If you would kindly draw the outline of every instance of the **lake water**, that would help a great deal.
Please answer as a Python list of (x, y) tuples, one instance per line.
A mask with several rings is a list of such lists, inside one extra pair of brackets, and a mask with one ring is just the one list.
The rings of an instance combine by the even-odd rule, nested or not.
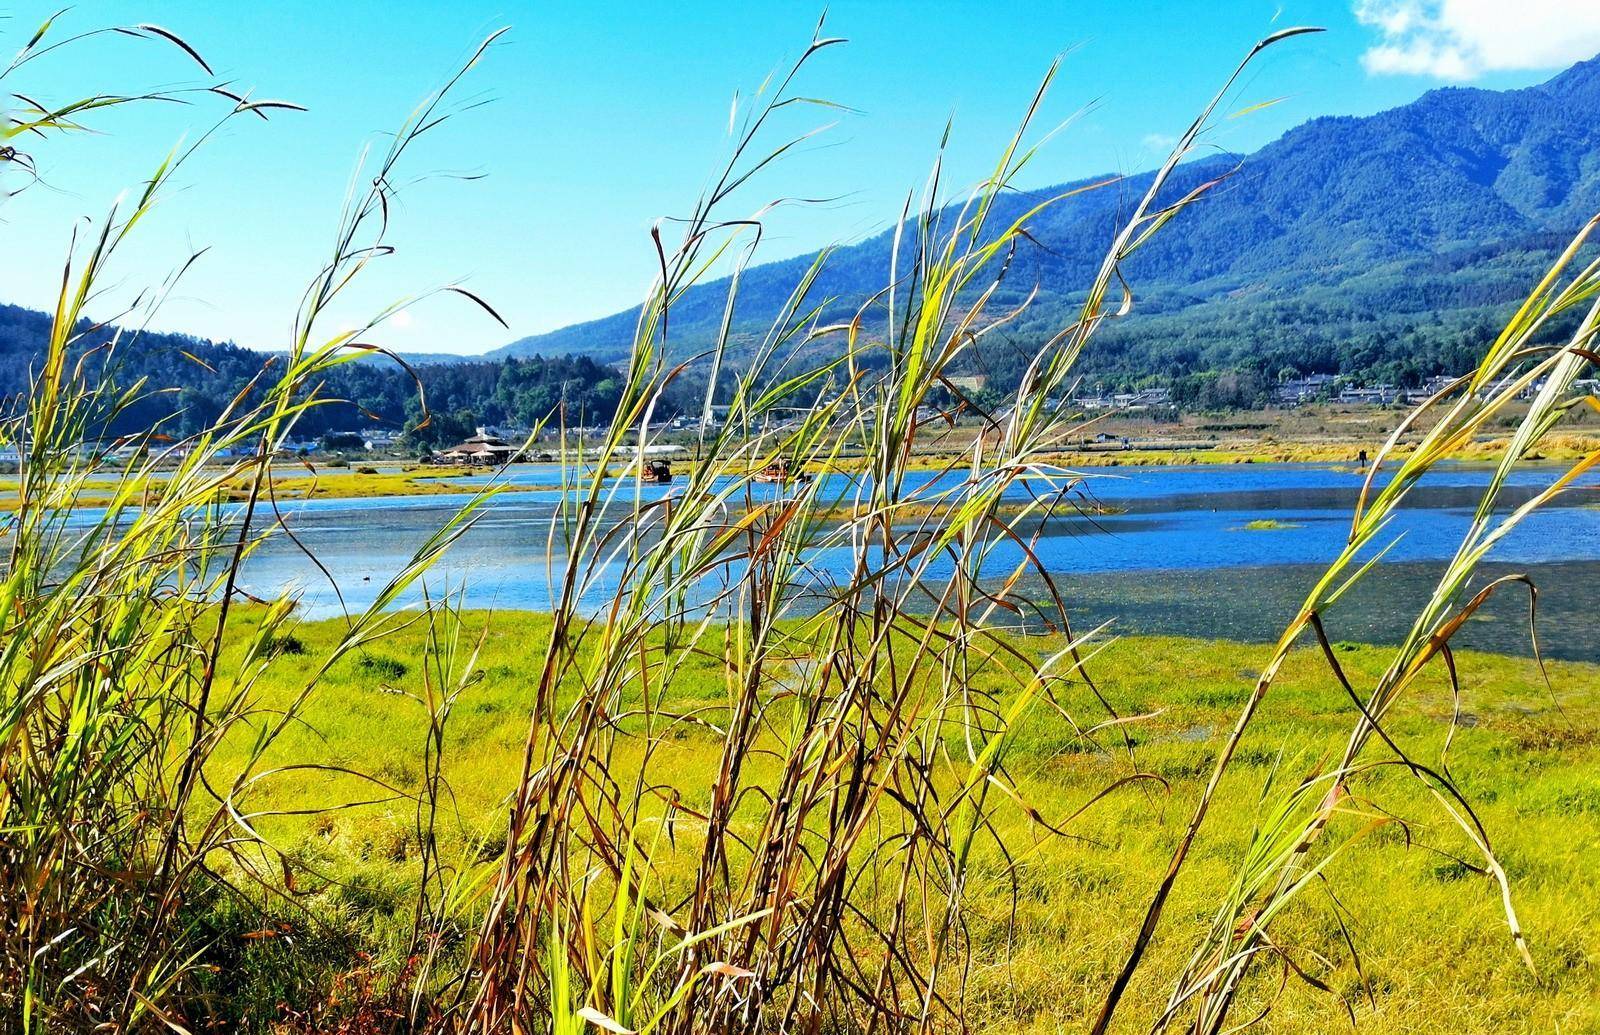
[[(1051, 522), (1036, 548), (1078, 623), (1114, 620), (1116, 629), (1259, 640), (1273, 638), (1296, 609), (1310, 584), (1342, 546), (1362, 476), (1349, 468), (1315, 465), (1237, 465), (1098, 469), (1089, 474), (1084, 492), (1114, 512)], [(465, 497), (432, 495), (406, 498), (307, 501), (285, 506), (289, 527), (330, 573), (344, 600), (293, 543), (282, 537), (252, 558), (244, 573), (245, 588), (260, 595), (297, 591), (308, 614), (321, 617), (364, 606)], [(1594, 617), (1600, 604), (1600, 481), (1590, 477), (1530, 518), (1491, 554), (1486, 576), (1525, 571), (1540, 585), (1540, 640), (1553, 656), (1600, 660)], [(1415, 491), (1393, 530), (1405, 533), (1361, 589), (1329, 617), (1330, 634), (1342, 640), (1392, 641), (1417, 609), (1460, 539), (1489, 471), (1461, 465), (1438, 471)], [(503, 477), (510, 490), (494, 499), (429, 580), (433, 589), (465, 587), (470, 606), (502, 609), (549, 609), (551, 597), (546, 549), (561, 474), (549, 465), (525, 465)], [(1460, 637), (1461, 644), (1505, 651), (1527, 651), (1527, 598), (1508, 588), (1484, 621), (1473, 621)], [(1541, 467), (1517, 472), (1507, 502), (1523, 500), (1556, 477), (1559, 468)], [(906, 492), (929, 494), (956, 483), (918, 474), (907, 479)], [(820, 488), (824, 498), (849, 497), (853, 479), (830, 475)], [(1007, 574), (1020, 557), (1016, 550), (1000, 549), (994, 556), (994, 571)], [(1290, 527), (1258, 532), (1243, 526), (1257, 519), (1272, 519)], [(658, 499), (674, 490), (669, 486), (642, 489), (644, 499)], [(928, 578), (940, 583), (950, 570), (934, 566)], [(486, 482), (482, 476), (460, 480), (465, 489)], [(833, 558), (824, 551), (817, 561), (825, 571)]]

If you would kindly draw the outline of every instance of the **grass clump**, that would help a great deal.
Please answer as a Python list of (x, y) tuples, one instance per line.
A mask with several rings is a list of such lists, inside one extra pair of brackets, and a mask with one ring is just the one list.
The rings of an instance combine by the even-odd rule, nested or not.
[(356, 663), (362, 671), (383, 680), (397, 680), (405, 676), (409, 667), (399, 660), (385, 656), (363, 653)]
[[(136, 334), (115, 336), (101, 382), (83, 377), (82, 336), (99, 328), (85, 313), (123, 247), (207, 137), (168, 156), (132, 200), (117, 204), (93, 233), (75, 240), (30, 397), (0, 420), (0, 444), (20, 455), (15, 506), (4, 522), (6, 563), (0, 580), (0, 897), (0, 1025), (9, 1030), (173, 1029), (228, 1024), (229, 1006), (210, 955), (226, 948), (213, 925), (229, 901), (266, 886), (291, 901), (296, 860), (258, 837), (255, 793), (277, 774), (260, 763), (285, 730), (295, 726), (304, 695), (262, 712), (256, 682), (276, 659), (291, 657), (293, 601), (276, 600), (255, 615), (247, 635), (238, 633), (238, 576), (245, 559), (273, 532), (271, 491), (273, 467), (300, 414), (318, 404), (319, 375), (351, 357), (344, 347), (358, 331), (320, 337), (326, 313), (383, 241), (388, 173), (420, 124), (399, 134), (366, 200), (350, 211), (328, 265), (307, 293), (288, 352), (204, 431), (176, 443), (157, 426), (123, 437), (139, 460), (113, 468), (94, 447), (135, 408), (147, 386), (115, 384), (115, 352), (137, 346)], [(431, 564), (462, 526), (452, 521), (380, 592), (378, 606), (347, 621), (339, 642), (316, 659), (325, 668), (379, 634), (390, 621), (384, 609)], [(37, 109), (0, 125), (7, 140), (79, 130), (83, 114), (151, 96), (98, 97), (53, 111)], [(208, 92), (226, 102), (219, 123), (293, 109), (287, 101), (250, 101), (219, 84)], [(251, 747), (224, 779), (212, 780), (210, 764), (221, 742), (247, 727)], [(50, 49), (51, 18), (0, 76), (9, 77)], [(166, 30), (141, 26), (110, 31), (160, 37), (205, 65), (191, 48)], [(242, 504), (226, 508), (218, 501), (227, 486), (244, 486)], [(226, 670), (220, 660), (230, 645), (243, 647)], [(291, 772), (317, 772), (320, 763), (301, 762)]]
[(284, 656), (303, 656), (306, 652), (305, 644), (298, 636), (292, 633), (268, 636), (264, 643), (264, 652), (267, 657), (274, 658)]
[(1254, 519), (1239, 527), (1243, 531), (1270, 531), (1289, 530), (1304, 527), (1298, 524), (1278, 519)]

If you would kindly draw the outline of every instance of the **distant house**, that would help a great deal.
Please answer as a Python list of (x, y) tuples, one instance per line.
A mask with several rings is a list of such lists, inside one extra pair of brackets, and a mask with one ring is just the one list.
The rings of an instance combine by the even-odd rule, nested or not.
[(620, 445), (612, 448), (611, 455), (620, 458), (624, 458), (642, 453), (646, 456), (653, 457), (668, 457), (686, 453), (687, 448), (679, 444), (659, 443), (651, 443), (641, 447), (637, 445)]
[(1337, 397), (1339, 402), (1343, 404), (1390, 405), (1401, 399), (1401, 390), (1390, 384), (1381, 384), (1373, 387), (1348, 387), (1342, 390)]
[(481, 428), (475, 435), (437, 454), (440, 460), (453, 464), (473, 466), (499, 466), (519, 458), (520, 448)]
[(1154, 407), (1165, 407), (1171, 405), (1170, 390), (1165, 388), (1148, 388), (1136, 392), (1116, 393), (1111, 398), (1112, 405), (1118, 409), (1133, 411), (1145, 410)]
[(1278, 385), (1276, 393), (1277, 401), (1281, 404), (1293, 407), (1313, 401), (1332, 391), (1335, 379), (1331, 374), (1312, 374), (1305, 377), (1287, 380)]
[(1427, 378), (1419, 385), (1403, 391), (1401, 401), (1412, 403), (1422, 402), (1451, 388), (1456, 383), (1457, 379), (1449, 376), (1439, 375)]

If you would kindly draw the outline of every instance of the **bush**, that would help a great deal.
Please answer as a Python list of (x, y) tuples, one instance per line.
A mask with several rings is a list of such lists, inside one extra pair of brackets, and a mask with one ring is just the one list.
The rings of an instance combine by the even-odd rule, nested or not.
[(306, 652), (305, 644), (294, 634), (282, 634), (268, 637), (265, 650), (268, 657), (291, 656), (303, 656)]
[(384, 656), (371, 654), (362, 654), (359, 658), (357, 664), (360, 670), (387, 681), (394, 681), (403, 678), (409, 670), (406, 664), (398, 660)]

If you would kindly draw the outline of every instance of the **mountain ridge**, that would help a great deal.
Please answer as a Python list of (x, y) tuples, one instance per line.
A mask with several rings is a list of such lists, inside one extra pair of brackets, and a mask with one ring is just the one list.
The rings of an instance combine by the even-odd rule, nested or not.
[[(1392, 265), (1396, 275), (1429, 268), (1438, 256), (1495, 246), (1468, 269), (1477, 273), (1510, 256), (1517, 257), (1465, 310), (1493, 309), (1553, 246), (1544, 235), (1567, 239), (1600, 207), (1600, 60), (1599, 56), (1568, 68), (1541, 84), (1504, 92), (1461, 86), (1433, 89), (1408, 104), (1366, 116), (1324, 116), (1308, 120), (1247, 156), (1212, 156), (1179, 166), (1172, 187), (1180, 192), (1224, 165), (1238, 165), (1224, 183), (1161, 232), (1127, 267), (1135, 291), (1160, 314), (1198, 308), (1237, 292), (1270, 293), (1282, 303), (1303, 295), (1319, 297)], [(1064, 314), (1114, 232), (1119, 200), (1149, 181), (1147, 172), (1121, 178), (1118, 186), (1082, 194), (1038, 217), (1029, 233), (1040, 245), (1020, 256), (1013, 283), (1041, 289), (1034, 311), (1012, 336), (1020, 348), (1043, 339)], [(612, 361), (626, 354), (638, 309), (631, 309), (519, 340), (486, 353), (489, 358), (576, 353)], [(846, 309), (887, 281), (890, 230), (832, 252), (817, 297), (838, 295)], [(734, 331), (750, 335), (762, 329), (811, 256), (805, 254), (753, 267), (743, 274)], [(709, 342), (722, 310), (726, 280), (691, 288), (674, 312), (675, 336), (687, 347)], [(1013, 194), (1002, 201), (1000, 219), (1052, 194), (1096, 180), (1090, 179)]]
[[(1091, 390), (1165, 386), (1185, 408), (1254, 407), (1271, 401), (1276, 381), (1295, 374), (1330, 373), (1364, 383), (1415, 385), (1430, 376), (1467, 370), (1578, 228), (1600, 209), (1600, 57), (1521, 90), (1497, 92), (1461, 86), (1430, 91), (1412, 103), (1370, 116), (1329, 116), (1310, 120), (1248, 156), (1216, 154), (1178, 167), (1168, 188), (1180, 193), (1223, 171), (1231, 175), (1158, 234), (1125, 268), (1137, 302), (1131, 317), (1105, 324), (1078, 367)], [(617, 396), (619, 373), (603, 364), (626, 356), (637, 310), (623, 312), (517, 342), (482, 356), (446, 357), (416, 367), (432, 412), (451, 416), (451, 427), (538, 421), (561, 399), (601, 421)], [(1006, 394), (1049, 337), (1070, 319), (1131, 197), (1151, 181), (1147, 171), (1075, 197), (1030, 223), (1031, 245), (1016, 256), (995, 308), (1013, 308), (1038, 284), (1038, 297), (1022, 316), (964, 355), (957, 373), (988, 375), (988, 392)], [(128, 335), (117, 359), (118, 376), (157, 387), (127, 419), (172, 421), (176, 430), (200, 428), (269, 361), (272, 354), (172, 333)], [(324, 395), (350, 401), (306, 416), (308, 435), (385, 422), (397, 428), (419, 421), (418, 385), (405, 370), (376, 360), (342, 365), (331, 376)], [(845, 315), (887, 279), (890, 230), (830, 254), (813, 297), (841, 297), (830, 317)], [(12, 403), (26, 394), (49, 331), (49, 315), (0, 303), (0, 398)], [(812, 260), (804, 254), (753, 268), (743, 276), (734, 330), (747, 340), (760, 332)], [(674, 348), (707, 342), (723, 313), (725, 288), (712, 283), (687, 292), (673, 310)], [(996, 201), (996, 221), (1015, 219), (1060, 186), (1005, 195)], [(698, 410), (696, 371), (675, 381), (676, 405)], [(80, 343), (84, 353), (112, 336), (102, 327)]]

